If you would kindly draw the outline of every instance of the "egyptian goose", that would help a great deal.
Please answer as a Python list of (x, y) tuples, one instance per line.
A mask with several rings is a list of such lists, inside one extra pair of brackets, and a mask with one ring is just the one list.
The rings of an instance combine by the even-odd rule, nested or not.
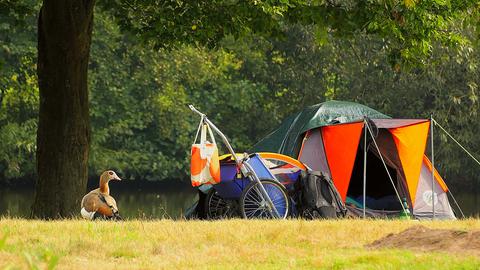
[(99, 184), (99, 188), (91, 191), (83, 197), (81, 204), (81, 215), (86, 219), (92, 220), (97, 218), (118, 220), (123, 218), (120, 217), (115, 199), (109, 195), (109, 184), (108, 186), (110, 180), (121, 180), (114, 171), (110, 170), (101, 173)]

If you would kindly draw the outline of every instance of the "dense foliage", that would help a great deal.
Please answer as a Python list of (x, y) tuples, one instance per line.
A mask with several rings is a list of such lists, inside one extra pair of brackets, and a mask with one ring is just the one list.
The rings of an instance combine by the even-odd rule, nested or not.
[[(246, 150), (280, 123), (283, 118), (305, 106), (332, 99), (357, 101), (395, 117), (428, 117), (432, 114), (462, 142), (480, 156), (478, 84), (480, 76), (480, 46), (476, 43), (475, 22), (458, 20), (457, 7), (450, 14), (442, 2), (455, 5), (454, 1), (437, 1), (439, 6), (431, 13), (450, 18), (443, 28), (451, 30), (449, 42), (456, 43), (456, 47), (447, 47), (441, 38), (416, 41), (408, 24), (409, 16), (415, 16), (423, 6), (398, 6), (399, 12), (406, 15), (386, 21), (385, 25), (369, 25), (365, 32), (339, 34), (334, 25), (322, 28), (316, 26), (282, 25), (282, 34), (269, 39), (247, 32), (241, 37), (227, 36), (209, 47), (190, 45), (177, 45), (166, 49), (150, 39), (142, 29), (137, 29), (138, 36), (124, 30), (136, 27), (127, 21), (119, 22), (111, 12), (98, 9), (96, 15), (89, 76), (92, 135), (90, 173), (95, 174), (106, 168), (114, 168), (127, 178), (159, 180), (170, 178), (184, 179), (188, 170), (188, 154), (199, 118), (188, 110), (187, 104), (194, 104), (208, 115), (231, 139), (235, 148), (241, 151)], [(0, 14), (0, 154), (0, 179), (12, 179), (33, 176), (35, 167), (35, 136), (38, 106), (38, 88), (35, 70), (36, 54), (36, 8), (33, 3), (22, 8), (4, 8)], [(437, 160), (441, 160), (442, 170), (466, 183), (472, 183), (480, 169), (438, 131), (436, 139)], [(381, 33), (372, 35), (368, 31), (393, 31), (399, 28), (398, 39), (393, 43), (382, 38)], [(412, 42), (425, 42), (424, 51), (416, 52), (418, 46), (397, 47), (404, 39)], [(196, 31), (199, 24), (189, 26), (190, 31)], [(426, 31), (431, 28), (424, 25), (416, 25)], [(426, 23), (433, 23), (427, 18), (421, 18)], [(404, 1), (414, 5), (417, 1)], [(340, 9), (346, 12), (354, 9)]]
[(32, 175), (35, 168), (35, 145), (38, 109), (38, 88), (35, 62), (36, 57), (35, 36), (36, 29), (35, 24), (37, 6), (33, 2), (25, 1), (21, 3), (14, 1), (0, 2), (0, 142), (0, 178), (5, 179)]

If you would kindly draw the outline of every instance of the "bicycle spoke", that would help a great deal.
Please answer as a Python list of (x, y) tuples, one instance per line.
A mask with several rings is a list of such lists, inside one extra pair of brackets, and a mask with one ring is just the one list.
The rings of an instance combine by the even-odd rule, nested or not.
[(281, 184), (278, 183), (271, 180), (261, 180), (261, 188), (257, 182), (252, 182), (244, 191), (241, 200), (241, 205), (242, 213), (245, 218), (258, 218), (262, 219), (281, 218), (285, 218), (288, 214), (288, 208), (289, 204), (287, 195)]

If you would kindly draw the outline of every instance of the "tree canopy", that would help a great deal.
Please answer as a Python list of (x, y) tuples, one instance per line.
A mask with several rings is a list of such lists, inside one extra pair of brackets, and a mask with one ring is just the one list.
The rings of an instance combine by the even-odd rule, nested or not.
[(474, 0), (433, 0), (427, 1), (405, 0), (326, 0), (314, 1), (294, 0), (272, 1), (165, 1), (139, 0), (133, 1), (113, 0), (101, 4), (103, 8), (112, 11), (124, 30), (135, 34), (139, 39), (158, 47), (168, 47), (180, 44), (200, 44), (214, 47), (226, 36), (231, 35), (239, 37), (253, 33), (264, 36), (285, 38), (285, 28), (292, 24), (313, 25), (315, 38), (321, 42), (326, 40), (329, 34), (339, 37), (353, 36), (364, 33), (372, 34), (385, 39), (385, 46), (388, 50), (391, 62), (396, 63), (403, 62), (417, 65), (425, 62), (425, 57), (431, 55), (434, 45), (439, 42), (449, 47), (466, 44), (468, 40), (461, 30), (463, 23), (469, 20), (476, 20), (478, 12), (478, 3)]
[[(138, 35), (144, 34), (126, 30), (124, 23), (117, 21), (116, 13), (97, 7), (91, 55), (89, 76), (92, 131), (92, 140), (89, 171), (92, 176), (107, 167), (116, 169), (127, 178), (159, 180), (166, 179), (187, 179), (188, 151), (198, 119), (185, 106), (191, 102), (205, 111), (232, 140), (236, 149), (245, 150), (275, 127), (283, 118), (305, 106), (331, 99), (358, 101), (395, 117), (427, 117), (431, 114), (456, 134), (460, 141), (472, 146), (479, 145), (478, 102), (479, 54), (474, 23), (463, 25), (459, 21), (452, 25), (467, 42), (456, 48), (446, 46), (439, 41), (432, 41), (431, 51), (422, 66), (398, 70), (391, 60), (390, 42), (381, 36), (360, 32), (355, 35), (340, 35), (332, 29), (320, 35), (316, 25), (286, 24), (282, 26), (282, 34), (271, 38), (251, 33), (241, 36), (227, 35), (210, 47), (177, 44), (169, 48), (156, 48), (149, 38), (142, 37), (143, 42), (138, 42)], [(37, 5), (30, 5), (19, 14), (14, 11), (7, 12), (0, 23), (0, 39), (5, 41), (0, 48), (1, 79), (0, 141), (0, 173), (3, 180), (34, 176), (35, 167), (35, 131), (37, 126), (38, 90), (35, 68), (36, 29), (35, 25)], [(442, 171), (466, 181), (474, 179), (479, 170), (453, 145), (447, 143), (446, 137), (437, 137), (438, 160)]]

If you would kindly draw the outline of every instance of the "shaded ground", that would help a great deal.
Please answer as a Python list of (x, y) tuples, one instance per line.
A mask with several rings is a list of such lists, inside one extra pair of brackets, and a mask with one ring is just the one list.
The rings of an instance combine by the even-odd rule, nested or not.
[(367, 248), (376, 249), (390, 248), (409, 249), (423, 251), (434, 251), (447, 252), (459, 254), (465, 254), (479, 256), (480, 258), (480, 230), (469, 230), (433, 229), (418, 225), (409, 228), (397, 234), (390, 234), (366, 246)]

